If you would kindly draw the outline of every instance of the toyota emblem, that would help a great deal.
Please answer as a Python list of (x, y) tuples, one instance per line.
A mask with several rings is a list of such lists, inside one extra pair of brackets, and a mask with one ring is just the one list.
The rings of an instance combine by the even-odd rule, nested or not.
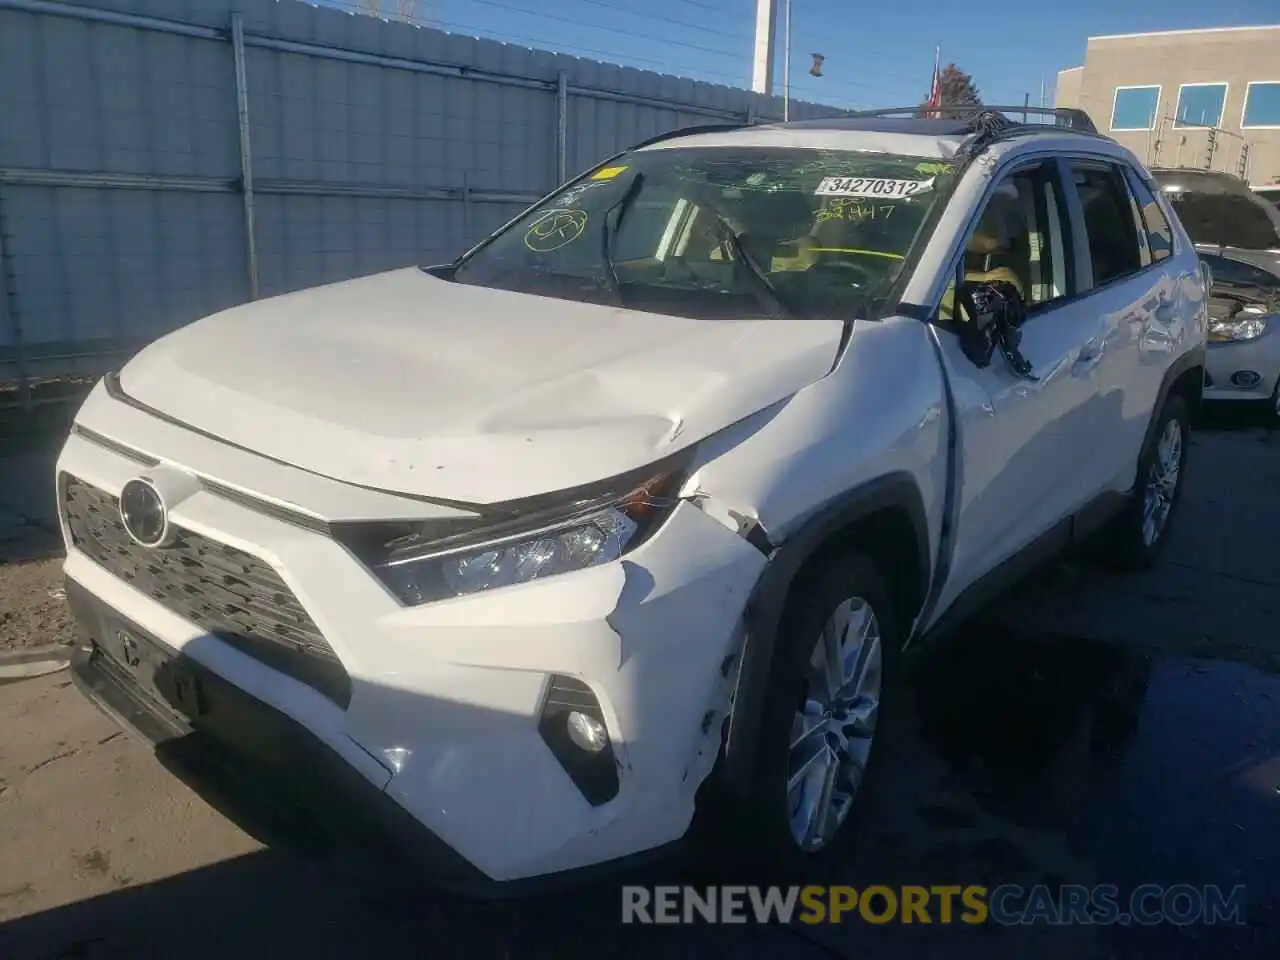
[(119, 512), (125, 530), (131, 538), (141, 545), (152, 548), (166, 545), (170, 537), (170, 528), (164, 503), (154, 486), (145, 479), (131, 479), (124, 485), (119, 502)]

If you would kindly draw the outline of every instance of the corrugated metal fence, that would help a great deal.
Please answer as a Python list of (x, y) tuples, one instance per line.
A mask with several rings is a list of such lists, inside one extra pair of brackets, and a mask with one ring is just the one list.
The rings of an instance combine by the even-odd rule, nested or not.
[[(568, 177), (631, 143), (681, 126), (718, 121), (752, 122), (781, 116), (781, 100), (730, 88), (356, 15), (290, 0), (98, 0), (89, 6), (36, 0), (0, 0), (0, 381), (18, 385), (11, 402), (30, 404), (30, 384), (49, 378), (98, 374), (143, 343), (192, 320), (250, 299), (410, 264), (447, 261)], [(831, 115), (834, 109), (792, 102), (792, 118)]]

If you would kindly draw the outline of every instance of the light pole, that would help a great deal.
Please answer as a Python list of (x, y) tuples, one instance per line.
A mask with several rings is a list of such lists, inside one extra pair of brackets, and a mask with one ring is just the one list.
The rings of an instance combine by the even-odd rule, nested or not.
[(785, 0), (784, 27), (785, 38), (784, 43), (784, 87), (783, 91), (784, 101), (784, 122), (789, 121), (791, 41), (791, 18), (792, 0)]
[(774, 80), (776, 20), (776, 7), (775, 0), (757, 0), (755, 39), (752, 74), (752, 90), (769, 98), (774, 95)]

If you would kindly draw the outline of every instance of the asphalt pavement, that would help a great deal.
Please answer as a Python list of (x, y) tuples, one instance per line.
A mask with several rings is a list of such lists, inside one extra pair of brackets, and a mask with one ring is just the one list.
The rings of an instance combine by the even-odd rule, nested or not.
[(1280, 432), (1215, 420), (1194, 439), (1180, 523), (1157, 570), (1138, 576), (1105, 575), (1066, 566), (1053, 567), (968, 628), (958, 643), (935, 657), (912, 683), (911, 721), (890, 748), (886, 781), (864, 828), (860, 854), (841, 879), (848, 884), (1115, 884), (1124, 891), (1146, 883), (1247, 888), (1244, 924), (983, 927), (846, 924), (822, 927), (622, 926), (618, 884), (599, 884), (536, 901), (497, 906), (459, 902), (429, 889), (392, 899), (361, 881), (256, 842), (169, 775), (148, 751), (121, 735), (71, 688), (65, 672), (0, 687), (0, 958), (90, 958), (414, 955), (519, 958), (845, 957), (978, 958), (1275, 957), (1280, 946), (1280, 722), (1280, 634), (1275, 625), (1280, 606)]

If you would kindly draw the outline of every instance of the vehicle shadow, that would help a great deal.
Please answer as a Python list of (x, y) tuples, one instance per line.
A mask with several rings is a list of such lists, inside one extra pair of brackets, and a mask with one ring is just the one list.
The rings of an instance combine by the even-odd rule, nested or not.
[[(1072, 638), (1016, 635), (986, 619), (970, 624), (958, 641), (926, 660), (911, 682), (896, 740), (883, 742), (888, 765), (859, 836), (859, 855), (843, 872), (847, 884), (1043, 884), (1115, 882), (1224, 883), (1232, 876), (1275, 896), (1258, 856), (1280, 856), (1273, 828), (1277, 798), (1239, 791), (1223, 769), (1256, 779), (1261, 764), (1280, 756), (1273, 722), (1255, 718), (1272, 736), (1259, 740), (1254, 721), (1209, 720), (1244, 680), (1162, 664), (1119, 647)], [(353, 835), (346, 844), (250, 794), (228, 793), (209, 784), (198, 734), (162, 745), (157, 758), (246, 831), (273, 845), (264, 851), (10, 921), (0, 927), (0, 956), (16, 959), (169, 957), (414, 955), (484, 957), (788, 957), (1008, 957), (1114, 957), (1145, 942), (1097, 928), (1055, 929), (847, 924), (823, 927), (623, 926), (619, 884), (732, 882), (687, 858), (531, 899), (496, 903), (470, 902), (440, 892), (397, 865), (395, 853)], [(1264, 926), (1208, 931), (1242, 956), (1267, 955), (1260, 946), (1280, 929)], [(1161, 938), (1162, 957), (1199, 956), (1207, 943), (1189, 952)], [(1125, 820), (1163, 803), (1166, 815), (1133, 825)], [(1183, 743), (1189, 711), (1199, 736), (1194, 750)], [(1163, 796), (1174, 784), (1191, 802)]]

